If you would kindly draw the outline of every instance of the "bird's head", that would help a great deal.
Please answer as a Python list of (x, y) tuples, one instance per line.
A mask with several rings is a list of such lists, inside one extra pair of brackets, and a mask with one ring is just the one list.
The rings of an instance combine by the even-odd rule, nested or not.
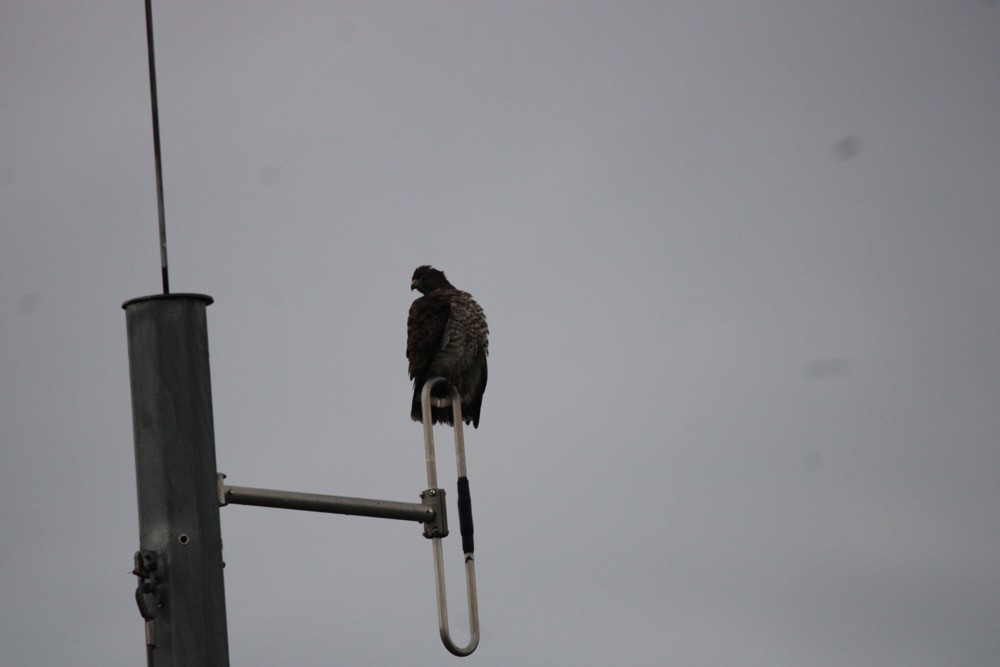
[(411, 282), (411, 290), (416, 290), (425, 295), (435, 291), (448, 288), (455, 289), (448, 280), (443, 272), (428, 265), (424, 265), (418, 267), (414, 272)]

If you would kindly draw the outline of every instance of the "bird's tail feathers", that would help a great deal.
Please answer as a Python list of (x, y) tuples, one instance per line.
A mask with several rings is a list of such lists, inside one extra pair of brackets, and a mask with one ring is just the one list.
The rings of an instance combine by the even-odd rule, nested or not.
[[(432, 424), (442, 424), (453, 425), (453, 410), (450, 405), (443, 407), (431, 407)], [(462, 408), (463, 422), (467, 424), (472, 424), (474, 428), (478, 427), (480, 403), (471, 405), (463, 402)], [(419, 387), (415, 386), (411, 408), (411, 417), (413, 421), (422, 422), (422, 407), (421, 403), (422, 383)]]

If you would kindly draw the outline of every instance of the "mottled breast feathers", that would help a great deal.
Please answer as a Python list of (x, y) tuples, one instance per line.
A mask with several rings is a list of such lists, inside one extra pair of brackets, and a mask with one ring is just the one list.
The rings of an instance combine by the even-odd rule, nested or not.
[[(469, 293), (456, 289), (447, 279), (442, 271), (423, 265), (415, 270), (410, 286), (423, 294), (410, 305), (407, 327), (407, 354), (410, 378), (414, 381), (411, 417), (416, 421), (422, 421), (420, 397), (425, 382), (432, 377), (444, 377), (458, 392), (461, 398), (463, 421), (478, 428), (483, 395), (487, 382), (488, 328), (483, 310)], [(450, 407), (432, 408), (432, 422), (452, 424), (452, 411)], [(434, 387), (434, 396), (447, 396), (450, 390), (440, 384)]]

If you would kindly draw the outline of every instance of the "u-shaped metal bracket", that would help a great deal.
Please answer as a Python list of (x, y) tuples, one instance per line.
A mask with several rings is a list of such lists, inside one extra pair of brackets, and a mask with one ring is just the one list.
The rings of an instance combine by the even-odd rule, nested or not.
[(449, 652), (460, 657), (469, 655), (477, 648), (479, 641), (479, 622), (474, 555), (473, 528), (466, 462), (460, 396), (453, 387), (450, 398), (438, 399), (431, 397), (431, 390), (436, 383), (447, 382), (443, 377), (434, 377), (425, 382), (421, 395), (423, 429), (425, 444), (428, 489), (437, 489), (437, 476), (431, 407), (444, 407), (451, 403), (453, 415), (458, 483), (458, 505), (465, 563), (470, 639), (466, 647), (458, 647), (450, 637), (442, 545), (440, 537), (432, 537), (438, 612), (439, 630), (442, 641)]

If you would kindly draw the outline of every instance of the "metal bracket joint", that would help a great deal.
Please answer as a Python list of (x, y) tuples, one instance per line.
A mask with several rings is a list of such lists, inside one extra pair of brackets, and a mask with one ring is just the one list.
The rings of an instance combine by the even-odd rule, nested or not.
[(433, 518), (423, 524), (424, 525), (423, 536), (429, 539), (446, 537), (449, 533), (447, 522), (447, 516), (445, 500), (445, 490), (442, 488), (430, 488), (420, 493), (421, 503), (431, 509), (433, 513)]

